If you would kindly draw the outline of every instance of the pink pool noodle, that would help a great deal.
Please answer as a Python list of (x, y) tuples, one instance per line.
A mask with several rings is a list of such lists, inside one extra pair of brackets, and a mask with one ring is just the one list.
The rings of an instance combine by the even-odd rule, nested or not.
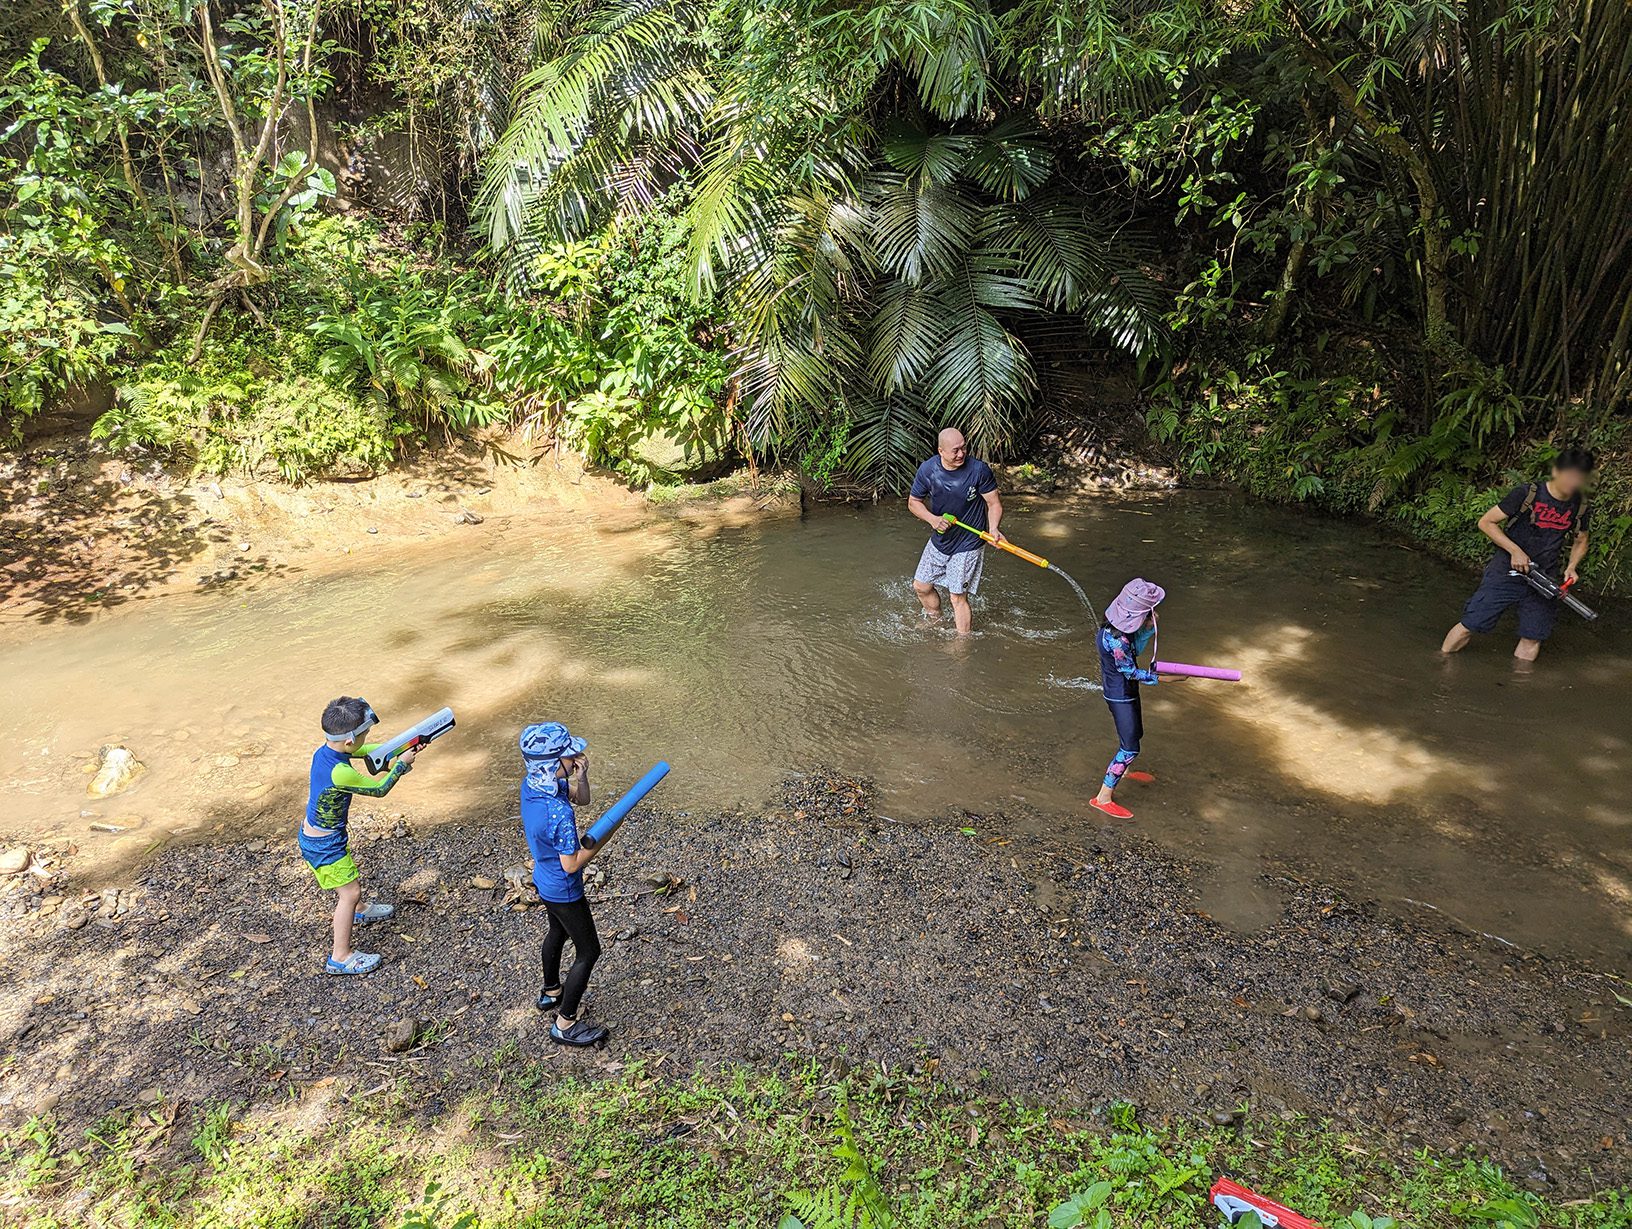
[(1159, 661), (1153, 664), (1157, 674), (1177, 675), (1228, 681), (1241, 681), (1241, 672), (1237, 670)]

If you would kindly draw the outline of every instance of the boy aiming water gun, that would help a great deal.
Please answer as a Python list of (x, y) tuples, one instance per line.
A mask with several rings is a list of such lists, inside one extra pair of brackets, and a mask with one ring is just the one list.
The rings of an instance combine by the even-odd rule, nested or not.
[(325, 742), (312, 754), (308, 808), (297, 839), (301, 854), (313, 871), (320, 889), (337, 892), (332, 922), (333, 947), (324, 967), (327, 973), (337, 975), (367, 974), (379, 966), (381, 956), (352, 949), (352, 927), (382, 921), (394, 915), (394, 906), (377, 901), (363, 906), (359, 869), (349, 849), (348, 824), (352, 797), (384, 798), (411, 769), (421, 748), (411, 745), (392, 758), (389, 770), (382, 775), (360, 773), (352, 762), (378, 752), (382, 745), (363, 742), (379, 718), (365, 699), (344, 696), (328, 703), (320, 720)]

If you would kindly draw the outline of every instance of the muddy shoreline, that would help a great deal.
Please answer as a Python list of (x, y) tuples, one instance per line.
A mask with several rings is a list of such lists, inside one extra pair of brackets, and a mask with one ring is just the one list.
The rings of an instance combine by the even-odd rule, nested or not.
[[(62, 849), (33, 851), (53, 879), (20, 871), (0, 882), (0, 966), (6, 970), (0, 1033), (12, 1061), (0, 1075), (0, 1123), (50, 1113), (74, 1136), (107, 1112), (141, 1104), (259, 1103), (318, 1085), (364, 1098), (406, 1077), (422, 1114), (438, 1116), (485, 1079), (480, 1062), (507, 1047), (580, 1075), (637, 1060), (668, 1074), (729, 1062), (772, 1067), (803, 1059), (912, 1069), (965, 1089), (1085, 1110), (1130, 1098), (1150, 1113), (1226, 1124), (1243, 1110), (1257, 1123), (1300, 1115), (1327, 1118), (1399, 1156), (1421, 1147), (1491, 1156), (1536, 1188), (1576, 1193), (1624, 1182), (1632, 1172), (1632, 1014), (1613, 993), (1627, 987), (1572, 963), (1528, 956), (1435, 920), (1398, 920), (1311, 883), (1276, 881), (1286, 903), (1278, 920), (1251, 934), (1229, 930), (1196, 908), (1192, 869), (1130, 832), (1072, 824), (1053, 838), (1013, 834), (999, 815), (969, 816), (972, 830), (903, 824), (872, 814), (866, 784), (825, 772), (798, 779), (764, 812), (642, 812), (601, 862), (609, 878), (592, 892), (605, 953), (592, 982), (588, 1011), (616, 1030), (609, 1050), (585, 1055), (551, 1048), (533, 1005), (543, 913), (530, 905), (522, 844), (511, 819), (418, 832), (384, 814), (354, 820), (354, 844), (367, 877), (400, 914), (363, 937), (387, 962), (369, 978), (325, 978), (326, 908), (289, 840), (168, 847), (126, 886), (82, 895)], [(418, 1037), (406, 1052), (390, 1052), (386, 1033), (411, 1019)]]
[(118, 456), (102, 445), (71, 438), (0, 458), (0, 623), (83, 621), (102, 611), (153, 597), (196, 592), (246, 592), (302, 574), (323, 574), (354, 566), (395, 546), (448, 538), (468, 549), (514, 525), (557, 530), (585, 517), (623, 523), (664, 516), (737, 524), (799, 512), (799, 499), (786, 482), (769, 482), (764, 492), (658, 504), (609, 475), (591, 470), (575, 455), (541, 448), (536, 442), (494, 435), (417, 451), (378, 475), (317, 479), (301, 485), (243, 475), (209, 476), (182, 463)]

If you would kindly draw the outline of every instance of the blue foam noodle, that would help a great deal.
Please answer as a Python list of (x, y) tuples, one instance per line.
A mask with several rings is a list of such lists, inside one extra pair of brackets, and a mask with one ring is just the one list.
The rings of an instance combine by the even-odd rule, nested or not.
[(591, 848), (599, 846), (611, 835), (633, 809), (671, 771), (668, 762), (659, 762), (590, 827), (584, 838), (584, 844)]

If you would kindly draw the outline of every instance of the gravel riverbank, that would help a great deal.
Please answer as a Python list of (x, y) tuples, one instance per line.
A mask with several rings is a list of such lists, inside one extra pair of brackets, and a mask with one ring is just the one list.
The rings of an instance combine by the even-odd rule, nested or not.
[(796, 1056), (930, 1071), (951, 1085), (1071, 1107), (1131, 1098), (1150, 1112), (1226, 1123), (1237, 1115), (1329, 1117), (1389, 1151), (1469, 1149), (1495, 1158), (1537, 1189), (1584, 1190), (1625, 1182), (1632, 1173), (1632, 1015), (1613, 980), (1564, 962), (1539, 959), (1435, 920), (1405, 922), (1311, 884), (1281, 880), (1282, 916), (1250, 935), (1224, 928), (1196, 908), (1190, 869), (1132, 835), (1078, 824), (1052, 838), (1012, 834), (1000, 816), (970, 816), (968, 829), (901, 825), (872, 813), (865, 784), (824, 772), (795, 780), (764, 813), (638, 812), (600, 863), (607, 877), (591, 892), (605, 952), (591, 985), (589, 1013), (615, 1029), (608, 1050), (570, 1054), (551, 1047), (534, 1006), (543, 911), (535, 909), (514, 821), (413, 831), (386, 816), (354, 820), (354, 844), (367, 881), (400, 910), (396, 919), (361, 934), (386, 963), (369, 978), (325, 978), (326, 906), (290, 841), (169, 847), (126, 888), (80, 894), (65, 850), (32, 850), (34, 871), (12, 869), (0, 891), (0, 1037), (11, 1060), (0, 1074), (0, 1113), (13, 1123), (46, 1112), (74, 1131), (121, 1105), (255, 1101), (321, 1082), (360, 1097), (409, 1076), (425, 1113), (437, 1114), (483, 1077), (480, 1060), (510, 1046), (585, 1075), (640, 1059), (668, 1073), (729, 1061), (769, 1067)]

